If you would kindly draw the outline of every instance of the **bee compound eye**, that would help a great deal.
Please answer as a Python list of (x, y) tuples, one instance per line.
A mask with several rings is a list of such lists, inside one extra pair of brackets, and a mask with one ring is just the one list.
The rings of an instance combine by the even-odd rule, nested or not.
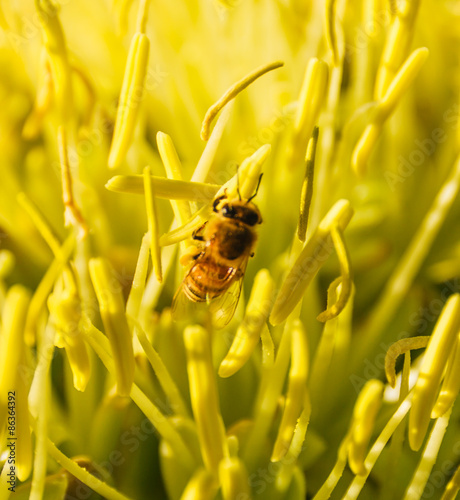
[(229, 204), (225, 204), (222, 208), (222, 214), (224, 217), (228, 217), (230, 218), (235, 216), (235, 210), (233, 206)]
[(258, 223), (259, 221), (259, 215), (255, 212), (251, 212), (247, 214), (246, 221), (247, 224), (252, 226)]

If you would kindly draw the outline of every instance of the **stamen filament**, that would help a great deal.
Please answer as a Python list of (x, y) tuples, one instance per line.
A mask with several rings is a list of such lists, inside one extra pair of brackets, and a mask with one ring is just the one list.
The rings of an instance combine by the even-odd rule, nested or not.
[(309, 360), (308, 343), (306, 333), (302, 324), (299, 320), (295, 320), (292, 326), (291, 341), (291, 365), (289, 373), (285, 406), (271, 458), (272, 462), (281, 461), (289, 450), (295, 432), (296, 426), (304, 407), (305, 400), (307, 396), (307, 380), (309, 369)]
[(242, 91), (257, 79), (268, 72), (283, 66), (284, 62), (274, 62), (257, 69), (233, 85), (224, 93), (220, 99), (209, 108), (202, 123), (201, 136), (202, 140), (207, 141), (209, 138), (209, 132), (210, 126), (214, 118), (224, 106), (238, 95)]
[(115, 124), (115, 128), (109, 155), (108, 162), (109, 168), (116, 168), (120, 166), (129, 148), (136, 124), (138, 112), (143, 96), (145, 75), (147, 70), (150, 44), (148, 37), (143, 32), (138, 32), (133, 37), (127, 59)]
[(265, 325), (273, 300), (274, 283), (268, 271), (262, 268), (258, 273), (255, 278), (251, 293), (243, 320), (237, 330), (231, 346), (227, 354), (221, 363), (218, 372), (220, 377), (229, 377), (238, 371), (248, 361), (254, 350), (261, 336), (261, 333)]
[(150, 249), (155, 273), (157, 280), (161, 283), (163, 279), (162, 273), (161, 252), (158, 222), (158, 213), (155, 198), (155, 193), (150, 173), (150, 167), (144, 167), (144, 188), (148, 227), (150, 239)]
[(317, 316), (318, 321), (325, 322), (338, 316), (346, 306), (351, 295), (353, 282), (352, 281), (352, 271), (350, 257), (344, 239), (343, 233), (338, 225), (334, 224), (331, 229), (331, 236), (337, 255), (341, 271), (340, 284), (339, 288), (335, 282), (330, 285), (338, 290), (336, 302), (330, 306), (323, 312)]
[(308, 285), (332, 252), (333, 248), (331, 240), (331, 232), (332, 228), (336, 223), (342, 231), (347, 226), (353, 214), (353, 211), (348, 200), (339, 200), (330, 210), (323, 219), (306, 244), (288, 273), (280, 289), (270, 316), (270, 321), (272, 325), (277, 325), (286, 319), (301, 299)]
[(315, 126), (312, 136), (309, 141), (308, 144), (306, 156), (306, 170), (301, 192), (300, 209), (299, 219), (297, 231), (298, 237), (303, 243), (305, 241), (311, 203), (313, 192), (314, 170), (316, 152), (317, 142), (318, 142), (319, 128)]
[(368, 381), (362, 389), (359, 395), (354, 408), (352, 425), (351, 426), (350, 441), (348, 451), (348, 459), (350, 467), (355, 474), (362, 475), (366, 474), (365, 461), (366, 451), (374, 428), (376, 416), (381, 406), (384, 386), (382, 382), (374, 379)]
[(424, 348), (428, 345), (429, 336), (422, 336), (418, 337), (414, 337), (402, 339), (391, 345), (386, 354), (385, 359), (385, 369), (386, 377), (390, 386), (394, 388), (396, 385), (395, 363), (399, 355), (407, 353), (413, 350)]
[[(161, 132), (157, 132), (157, 144), (160, 155), (167, 174), (168, 178), (176, 180), (182, 180), (182, 167), (175, 148), (170, 136)], [(188, 202), (184, 200), (185, 201), (171, 201), (171, 205), (179, 225), (183, 225), (191, 216), (190, 206)]]
[(304, 79), (299, 97), (298, 107), (294, 123), (294, 129), (288, 153), (287, 164), (292, 168), (296, 168), (303, 164), (305, 157), (308, 143), (318, 119), (319, 113), (325, 99), (328, 83), (328, 77), (329, 69), (326, 63), (316, 58), (311, 58), (307, 66)]
[[(160, 177), (152, 176), (152, 181), (155, 191), (157, 197), (166, 199), (196, 201), (211, 201), (221, 187), (220, 185), (171, 179)], [(106, 184), (106, 188), (111, 191), (123, 193), (144, 194), (144, 186), (143, 175), (118, 175), (111, 178)]]
[(184, 339), (187, 357), (187, 369), (189, 378), (190, 392), (193, 412), (197, 426), (204, 464), (209, 471), (218, 477), (219, 464), (224, 457), (228, 457), (228, 451), (222, 418), (220, 413), (217, 387), (212, 363), (209, 334), (205, 329), (199, 326), (188, 326), (184, 332)]
[(100, 312), (106, 333), (110, 343), (114, 361), (117, 384), (117, 391), (120, 396), (129, 396), (134, 378), (134, 357), (132, 336), (128, 326), (122, 294), (121, 287), (118, 282), (114, 281), (114, 271), (106, 260), (99, 258), (94, 258), (89, 260), (89, 269), (91, 278), (99, 305)]

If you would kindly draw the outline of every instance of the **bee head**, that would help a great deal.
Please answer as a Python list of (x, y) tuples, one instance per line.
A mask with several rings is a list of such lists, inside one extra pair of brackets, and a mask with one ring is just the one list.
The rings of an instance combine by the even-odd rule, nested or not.
[(223, 201), (215, 207), (215, 211), (219, 213), (222, 217), (241, 221), (243, 223), (252, 226), (262, 222), (262, 217), (257, 207), (253, 203), (244, 202), (239, 200), (235, 200), (232, 202), (227, 200)]

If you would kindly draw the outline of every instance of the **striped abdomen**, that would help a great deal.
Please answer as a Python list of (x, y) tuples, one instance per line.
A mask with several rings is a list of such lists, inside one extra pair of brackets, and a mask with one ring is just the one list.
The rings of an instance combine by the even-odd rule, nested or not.
[(222, 266), (208, 260), (201, 262), (199, 261), (193, 266), (184, 280), (184, 291), (189, 300), (196, 302), (205, 302), (206, 300), (215, 298), (221, 295), (228, 289), (237, 273), (237, 269), (232, 267)]

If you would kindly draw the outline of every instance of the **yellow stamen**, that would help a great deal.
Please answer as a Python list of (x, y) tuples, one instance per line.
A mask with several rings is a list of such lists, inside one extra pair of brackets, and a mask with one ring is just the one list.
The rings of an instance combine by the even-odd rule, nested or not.
[(164, 392), (170, 401), (171, 407), (175, 414), (185, 416), (189, 416), (189, 412), (177, 386), (167, 369), (161, 357), (149, 341), (144, 331), (137, 327), (136, 330), (137, 337), (153, 369)]
[(243, 199), (247, 199), (253, 195), (259, 181), (263, 164), (265, 162), (271, 151), (271, 147), (269, 144), (265, 144), (249, 157), (244, 159), (236, 174), (231, 179), (221, 186), (219, 188), (214, 197), (218, 197), (226, 193), (227, 197), (231, 199), (238, 197), (238, 187), (241, 196)]
[(141, 0), (139, 4), (138, 11), (137, 26), (137, 30), (141, 33), (145, 33), (147, 21), (148, 19), (148, 14), (149, 0)]
[(152, 259), (157, 280), (161, 283), (163, 279), (162, 274), (161, 251), (159, 240), (158, 213), (156, 206), (154, 187), (151, 178), (150, 171), (150, 167), (144, 167), (144, 190), (147, 215), (148, 227), (150, 238), (150, 246)]
[(191, 219), (185, 224), (161, 236), (159, 241), (161, 246), (167, 246), (172, 245), (192, 236), (192, 233), (203, 225), (209, 219), (210, 213), (210, 205), (206, 205), (199, 210), (200, 211), (195, 212)]
[[(364, 462), (365, 472), (363, 475), (356, 475), (342, 500), (356, 500), (368, 478), (371, 471), (385, 446), (396, 430), (403, 419), (406, 415), (410, 408), (412, 392), (410, 393), (387, 422), (387, 423), (370, 450)], [(320, 500), (315, 497), (314, 500)], [(322, 498), (327, 498), (323, 496)]]
[(338, 294), (336, 302), (333, 304), (328, 306), (327, 310), (317, 316), (317, 320), (324, 322), (336, 317), (340, 314), (347, 304), (352, 292), (352, 273), (350, 257), (346, 246), (342, 231), (338, 225), (334, 224), (331, 229), (331, 235), (334, 246), (335, 247), (341, 270), (340, 287), (337, 287), (337, 284), (333, 282), (331, 286), (338, 289)]
[(443, 416), (437, 419), (428, 440), (417, 468), (408, 487), (403, 500), (419, 500), (422, 496), (431, 473), (432, 469), (435, 464), (449, 421), (451, 414), (451, 407)]
[(43, 48), (40, 58), (40, 64), (37, 87), (37, 92), (33, 109), (27, 118), (22, 131), (23, 138), (27, 140), (32, 140), (36, 138), (40, 132), (44, 116), (49, 110), (51, 106), (54, 91), (53, 82), (47, 51)]
[(36, 330), (40, 315), (45, 307), (47, 299), (56, 281), (62, 272), (71, 256), (74, 249), (75, 239), (71, 234), (58, 250), (55, 258), (36, 289), (34, 294), (31, 300), (26, 322), (25, 338), (26, 344), (31, 346), (35, 344), (36, 336)]
[(15, 285), (8, 290), (3, 308), (2, 321), (2, 331), (0, 337), (0, 406), (6, 409), (10, 395), (14, 393), (15, 409), (15, 416), (14, 437), (9, 431), (8, 436), (15, 438), (15, 461), (17, 477), (22, 481), (26, 480), (30, 474), (32, 463), (32, 445), (29, 424), (29, 413), (27, 397), (29, 386), (21, 368), (25, 366), (25, 350), (24, 335), (26, 314), (30, 301), (30, 292), (20, 285)]
[(50, 410), (50, 380), (49, 373), (54, 352), (54, 330), (49, 323), (45, 327), (39, 348), (38, 363), (34, 375), (29, 395), (29, 406), (31, 414), (36, 420), (36, 424), (34, 425), (35, 441), (35, 448), (30, 499), (35, 500), (42, 500), (47, 469), (47, 455), (46, 444), (48, 433), (48, 421)]
[(248, 476), (246, 468), (243, 462), (237, 457), (228, 457), (223, 459), (219, 465), (219, 476), (223, 500), (239, 500), (243, 498), (250, 500), (251, 497), (250, 492)]
[(52, 441), (48, 439), (46, 443), (47, 451), (53, 459), (57, 462), (73, 476), (83, 483), (90, 487), (94, 491), (99, 494), (104, 498), (108, 500), (130, 500), (130, 498), (119, 492), (111, 486), (105, 483), (89, 472), (83, 467), (79, 466), (76, 462), (65, 455), (60, 451)]
[(126, 313), (129, 318), (134, 319), (138, 317), (142, 299), (145, 289), (149, 260), (149, 251), (150, 239), (148, 234), (146, 233), (143, 237), (133, 280), (126, 306)]
[(347, 200), (339, 200), (328, 212), (305, 245), (294, 264), (288, 273), (281, 287), (276, 299), (270, 318), (271, 324), (276, 325), (280, 323), (286, 319), (301, 299), (308, 285), (332, 252), (333, 248), (330, 237), (332, 228), (335, 225), (342, 230), (346, 228), (353, 214), (353, 210)]
[(429, 340), (429, 336), (422, 336), (420, 337), (413, 337), (400, 340), (391, 345), (386, 354), (385, 361), (385, 369), (386, 377), (390, 386), (394, 388), (396, 385), (395, 363), (400, 354), (404, 354), (413, 350), (420, 349), (426, 347)]
[(337, 66), (339, 61), (339, 52), (337, 42), (337, 36), (335, 27), (336, 17), (336, 0), (327, 0), (326, 5), (326, 31), (325, 29), (327, 43), (332, 55), (333, 66)]
[(10, 250), (2, 249), (0, 251), (0, 280), (4, 279), (10, 274), (14, 267), (15, 263), (15, 256)]
[[(336, 387), (335, 391), (328, 385), (328, 373), (347, 369), (345, 367), (348, 362), (352, 325), (353, 299), (354, 291), (352, 287), (352, 295), (341, 315), (326, 322), (323, 329), (320, 341), (313, 358), (311, 373), (309, 380), (310, 394), (313, 405), (322, 411), (330, 405), (339, 394), (340, 389)], [(332, 284), (328, 287), (327, 304), (335, 303), (338, 290)]]
[(114, 132), (108, 160), (108, 164), (109, 168), (116, 168), (120, 166), (130, 145), (134, 130), (136, 125), (137, 117), (143, 95), (145, 77), (148, 64), (149, 48), (150, 43), (148, 37), (143, 33), (136, 33), (132, 40), (127, 60), (117, 113)]
[(184, 330), (184, 340), (187, 353), (187, 365), (193, 413), (198, 429), (198, 435), (200, 440), (204, 464), (208, 470), (217, 476), (220, 461), (229, 454), (224, 433), (224, 429), (219, 407), (219, 400), (214, 372), (212, 364), (209, 334), (205, 329), (198, 326), (190, 326)]
[(130, 394), (134, 376), (134, 358), (132, 337), (127, 322), (121, 287), (115, 280), (114, 275), (114, 271), (106, 260), (99, 258), (94, 258), (89, 260), (89, 269), (91, 278), (97, 298), (102, 319), (107, 336), (109, 339), (114, 359), (117, 384), (117, 391), (120, 396), (127, 396)]
[(454, 294), (449, 297), (435, 326), (422, 361), (418, 378), (413, 391), (413, 401), (409, 419), (409, 444), (414, 451), (418, 451), (421, 446), (428, 428), (431, 413), (434, 405), (446, 362), (456, 339), (460, 326), (460, 294)]
[(315, 58), (311, 58), (308, 64), (299, 98), (298, 108), (294, 122), (294, 130), (288, 154), (288, 158), (287, 162), (290, 167), (296, 168), (303, 164), (305, 157), (308, 143), (318, 119), (319, 113), (326, 95), (328, 80), (328, 66), (325, 62)]
[(430, 207), (420, 224), (384, 288), (380, 299), (374, 308), (367, 325), (367, 335), (363, 337), (359, 354), (365, 356), (369, 348), (377, 342), (379, 337), (387, 326), (389, 320), (404, 299), (414, 279), (425, 259), (460, 190), (460, 155), (455, 161), (446, 179), (439, 190)]
[(198, 326), (188, 326), (184, 332), (184, 339), (187, 357), (187, 368), (193, 412), (197, 426), (205, 467), (217, 477), (219, 464), (224, 457), (228, 456), (228, 452), (222, 419), (220, 412), (217, 386), (212, 361), (209, 335), (206, 330)]
[(219, 376), (224, 377), (229, 377), (238, 371), (248, 361), (254, 350), (259, 340), (273, 302), (273, 298), (274, 284), (268, 270), (263, 269), (258, 272), (255, 278), (243, 321), (238, 328), (229, 351), (221, 363), (219, 370)]
[(191, 181), (196, 182), (204, 182), (207, 178), (211, 176), (210, 172), (221, 140), (227, 123), (231, 115), (233, 107), (232, 101), (228, 106), (225, 107), (220, 115), (208, 141), (206, 144), (191, 178)]
[(243, 449), (243, 459), (249, 470), (257, 464), (275, 414), (288, 369), (290, 358), (291, 346), (292, 322), (290, 318), (284, 328), (274, 363), (266, 372), (266, 377), (262, 385), (263, 391), (255, 407), (254, 423), (249, 436)]
[(0, 351), (0, 403), (7, 403), (8, 391), (14, 391), (14, 375), (17, 373), (19, 361), (24, 345), (24, 340), (25, 320), (30, 301), (30, 293), (23, 287), (19, 285), (14, 285), (7, 293), (2, 315), (2, 334), (0, 337), (1, 346)]
[(53, 294), (48, 298), (48, 304), (52, 318), (52, 323), (56, 329), (57, 333), (61, 335), (66, 352), (71, 368), (73, 374), (74, 386), (78, 391), (84, 391), (91, 375), (91, 366), (88, 351), (80, 330), (81, 308), (80, 300), (74, 287), (70, 286), (67, 288)]
[[(176, 180), (152, 176), (152, 181), (155, 191), (157, 197), (160, 198), (176, 200), (202, 201), (209, 201), (213, 199), (218, 191), (221, 187), (220, 185), (204, 183)], [(143, 175), (119, 175), (110, 178), (105, 187), (111, 191), (123, 193), (144, 194), (144, 188)]]
[[(132, 384), (130, 396), (132, 400), (139, 408), (154, 426), (162, 438), (169, 443), (174, 452), (176, 459), (181, 462), (183, 466), (189, 470), (194, 470), (197, 461), (193, 458), (189, 448), (174, 427), (172, 423), (136, 384)], [(106, 336), (93, 325), (87, 317), (83, 322), (83, 330), (90, 345), (99, 357), (110, 374), (115, 376), (115, 364), (111, 352), (110, 343)]]
[(216, 478), (206, 469), (201, 468), (197, 470), (187, 485), (180, 499), (181, 500), (214, 500), (218, 489)]
[(263, 327), (261, 332), (262, 356), (262, 363), (264, 368), (270, 368), (273, 366), (275, 354), (275, 349), (273, 340), (268, 327), (266, 323)]
[(386, 92), (395, 75), (400, 68), (409, 51), (413, 35), (414, 26), (420, 2), (420, 0), (407, 0), (401, 3), (402, 7), (398, 9), (395, 1), (391, 0), (392, 12), (395, 16), (392, 21), (386, 40), (376, 79), (375, 89), (374, 94), (376, 99), (380, 99)]
[(286, 454), (280, 463), (281, 467), (276, 477), (275, 486), (277, 490), (285, 493), (288, 489), (292, 481), (295, 477), (296, 469), (296, 462), (299, 456), (302, 451), (308, 426), (309, 424), (311, 412), (311, 404), (307, 393), (306, 393), (303, 404), (303, 410), (297, 422), (292, 440), (288, 450)]
[(419, 48), (409, 56), (392, 81), (385, 94), (375, 108), (374, 117), (371, 123), (367, 125), (353, 152), (351, 162), (353, 168), (358, 175), (363, 175), (370, 155), (380, 135), (385, 122), (393, 112), (396, 106), (407, 89), (410, 86), (428, 57), (429, 52), (427, 48)]
[(298, 238), (303, 242), (305, 241), (309, 215), (311, 202), (313, 193), (314, 166), (315, 164), (316, 149), (319, 133), (319, 127), (314, 127), (313, 134), (308, 143), (306, 158), (306, 171), (301, 192), (300, 211), (297, 232)]
[[(159, 153), (166, 171), (168, 178), (176, 180), (182, 180), (182, 167), (172, 140), (168, 135), (161, 132), (157, 132), (157, 142)], [(171, 201), (171, 205), (173, 209), (176, 218), (180, 225), (182, 225), (191, 218), (190, 206), (187, 201)]]
[(65, 39), (61, 23), (57, 12), (57, 8), (52, 4), (50, 0), (34, 0), (42, 30), (43, 40), (47, 53), (53, 84), (56, 105), (60, 118), (60, 123), (63, 124), (68, 120), (71, 115), (72, 107), (72, 97), (71, 74), (66, 47)]
[(455, 500), (456, 496), (460, 489), (460, 465), (456, 468), (455, 472), (448, 483), (441, 499), (442, 500)]
[(313, 498), (313, 500), (328, 500), (330, 497), (340, 479), (347, 464), (347, 455), (350, 438), (349, 432), (342, 441), (339, 447), (337, 455), (337, 459), (335, 464), (327, 479), (326, 480)]
[(39, 233), (50, 248), (55, 256), (57, 257), (61, 249), (61, 243), (53, 230), (43, 215), (37, 207), (23, 191), (17, 195), (17, 200), (19, 204), (27, 213), (32, 220)]
[(288, 381), (289, 379), (285, 406), (271, 458), (271, 461), (281, 461), (288, 451), (292, 441), (297, 422), (301, 414), (305, 400), (307, 388), (307, 380), (309, 369), (309, 357), (307, 336), (302, 324), (299, 320), (295, 320), (292, 326), (291, 343), (291, 364)]
[(455, 346), (450, 355), (447, 364), (447, 371), (438, 398), (432, 411), (431, 418), (437, 418), (443, 416), (446, 411), (452, 406), (455, 401), (460, 390), (460, 348), (459, 335), (457, 335)]
[(64, 217), (66, 226), (74, 226), (78, 231), (81, 238), (85, 237), (88, 233), (88, 229), (81, 213), (75, 202), (72, 184), (72, 179), (67, 148), (67, 137), (65, 128), (62, 125), (58, 130), (58, 139), (59, 153), (61, 165), (61, 175), (63, 195), (63, 203), (65, 208)]
[(359, 395), (354, 408), (353, 417), (348, 454), (349, 465), (353, 472), (360, 475), (366, 474), (365, 459), (368, 446), (374, 428), (376, 416), (381, 406), (384, 386), (382, 382), (378, 380), (369, 380), (362, 389)]
[(16, 444), (17, 449), (16, 470), (18, 479), (22, 482), (26, 481), (29, 477), (32, 469), (33, 457), (32, 441), (30, 429), (30, 423), (28, 403), (28, 395), (30, 387), (28, 378), (24, 376), (24, 372), (19, 367), (27, 367), (27, 363), (23, 344), (22, 348), (16, 345), (16, 348), (21, 350), (19, 361), (19, 366), (17, 370), (16, 375), (15, 389), (16, 393), (16, 433), (17, 437)]
[(210, 126), (214, 118), (225, 105), (234, 98), (242, 91), (257, 79), (268, 72), (283, 66), (284, 62), (275, 62), (257, 69), (230, 87), (218, 101), (209, 108), (202, 123), (201, 138), (206, 141), (209, 139), (209, 132)]

